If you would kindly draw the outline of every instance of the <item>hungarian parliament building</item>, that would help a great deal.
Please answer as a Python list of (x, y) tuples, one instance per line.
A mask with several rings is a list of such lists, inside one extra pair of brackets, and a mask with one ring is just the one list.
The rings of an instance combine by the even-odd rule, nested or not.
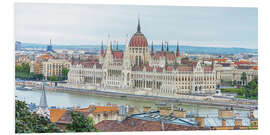
[(215, 65), (213, 62), (209, 64), (204, 64), (202, 59), (199, 58), (191, 61), (182, 54), (180, 54), (178, 43), (176, 52), (170, 51), (168, 45), (162, 45), (161, 50), (157, 51), (154, 51), (152, 42), (151, 50), (148, 50), (148, 41), (141, 31), (140, 20), (138, 20), (137, 32), (130, 39), (127, 39), (124, 51), (119, 49), (113, 49), (109, 38), (106, 50), (102, 46), (99, 57), (98, 62), (91, 64), (82, 64), (78, 63), (72, 65), (68, 74), (68, 84), (73, 85), (92, 86), (100, 88), (111, 89), (146, 90), (159, 93), (178, 94), (215, 94), (217, 82)]

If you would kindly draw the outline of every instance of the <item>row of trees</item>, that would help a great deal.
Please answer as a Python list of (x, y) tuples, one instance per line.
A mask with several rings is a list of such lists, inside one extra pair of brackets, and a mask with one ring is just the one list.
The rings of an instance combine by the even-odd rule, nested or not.
[(242, 95), (246, 98), (253, 99), (258, 99), (258, 78), (256, 78), (249, 82), (247, 82), (247, 75), (244, 71), (241, 76), (241, 78), (240, 78), (244, 85), (243, 86), (241, 89), (242, 89), (243, 93)]
[(23, 63), (20, 65), (16, 65), (15, 68), (15, 77), (18, 78), (28, 80), (42, 80), (44, 78), (43, 74), (35, 74), (30, 72), (30, 67), (29, 63)]
[[(30, 113), (29, 109), (26, 104), (26, 103), (22, 101), (16, 100), (15, 121), (15, 132), (18, 133), (46, 133), (61, 132), (61, 131), (57, 126), (56, 124), (51, 122), (47, 117), (45, 117), (32, 113)], [(99, 131), (94, 127), (94, 122), (92, 118), (90, 117), (85, 117), (82, 113), (76, 112), (71, 112), (72, 122), (71, 124), (66, 125), (65, 132), (95, 132)]]
[[(29, 63), (23, 63), (20, 65), (16, 65), (15, 68), (15, 77), (18, 78), (28, 80), (42, 80), (44, 79), (44, 75), (43, 74), (39, 74), (31, 73), (30, 71), (30, 67)], [(62, 70), (62, 76), (51, 76), (47, 77), (47, 80), (52, 81), (62, 81), (67, 79), (67, 77), (69, 70), (65, 67), (63, 67)]]
[(30, 113), (29, 109), (26, 104), (26, 103), (22, 101), (16, 100), (15, 111), (15, 132), (18, 133), (45, 133), (60, 132), (60, 131), (56, 125), (55, 123), (50, 122), (50, 121), (47, 117), (43, 117), (35, 114)]

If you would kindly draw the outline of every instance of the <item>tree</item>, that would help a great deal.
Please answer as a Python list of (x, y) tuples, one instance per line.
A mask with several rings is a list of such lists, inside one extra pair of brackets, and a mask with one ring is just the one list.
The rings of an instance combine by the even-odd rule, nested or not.
[(258, 97), (258, 81), (256, 77), (254, 80), (253, 78), (253, 80), (249, 82), (245, 88), (245, 97), (248, 98), (252, 98), (257, 99)]
[(244, 85), (248, 84), (246, 83), (247, 79), (247, 77), (246, 72), (242, 72), (241, 76), (241, 80)]
[(232, 86), (236, 86), (237, 85), (237, 81), (235, 79), (232, 83)]
[(72, 123), (71, 124), (67, 124), (66, 127), (66, 131), (69, 132), (95, 132), (99, 131), (94, 127), (94, 121), (91, 117), (87, 117), (87, 119), (81, 112), (77, 112), (73, 111), (74, 112), (71, 112), (72, 119)]
[(63, 67), (62, 70), (62, 76), (64, 80), (66, 80), (68, 75), (69, 69), (68, 69), (65, 67)]
[(50, 120), (46, 117), (40, 116), (36, 114), (32, 114), (27, 106), (25, 102), (17, 100), (16, 99), (15, 112), (15, 133), (45, 133), (60, 132), (55, 123), (50, 122)]

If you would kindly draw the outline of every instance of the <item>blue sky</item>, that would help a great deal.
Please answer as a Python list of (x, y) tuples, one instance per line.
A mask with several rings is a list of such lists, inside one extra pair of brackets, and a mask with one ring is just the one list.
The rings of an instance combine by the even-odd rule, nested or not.
[(84, 45), (95, 44), (100, 44), (101, 40), (107, 41), (109, 33), (112, 40), (116, 40), (120, 43), (124, 43), (127, 35), (131, 36), (136, 32), (138, 13), (140, 17), (142, 30), (149, 42), (154, 41), (154, 44), (160, 44), (161, 40), (167, 41), (171, 44), (176, 44), (177, 40), (183, 45), (222, 47), (231, 47), (258, 48), (258, 8), (243, 8), (221, 7), (193, 7), (171, 6), (147, 6), (105, 5), (51, 4), (35, 4), (17, 3), (15, 6), (15, 39), (24, 42), (48, 44), (50, 38), (54, 44), (72, 45), (77, 44)]

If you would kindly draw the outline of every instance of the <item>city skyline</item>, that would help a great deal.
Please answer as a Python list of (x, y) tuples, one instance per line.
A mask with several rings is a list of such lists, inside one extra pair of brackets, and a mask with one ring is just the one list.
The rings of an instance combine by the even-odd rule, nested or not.
[(221, 7), (192, 7), (170, 6), (137, 6), (115, 5), (87, 5), (67, 4), (63, 5), (59, 4), (22, 4), (15, 4), (15, 39), (23, 42), (47, 44), (51, 38), (54, 44), (60, 45), (82, 45), (99, 44), (102, 40), (106, 42), (109, 33), (112, 40), (118, 40), (121, 45), (126, 39), (126, 33), (130, 37), (136, 30), (138, 16), (140, 16), (142, 31), (148, 39), (148, 45), (153, 40), (155, 44), (159, 44), (162, 40), (169, 41), (169, 44), (176, 44), (177, 40), (182, 45), (186, 45), (212, 47), (236, 47), (258, 49), (258, 12), (257, 8), (243, 8)]

